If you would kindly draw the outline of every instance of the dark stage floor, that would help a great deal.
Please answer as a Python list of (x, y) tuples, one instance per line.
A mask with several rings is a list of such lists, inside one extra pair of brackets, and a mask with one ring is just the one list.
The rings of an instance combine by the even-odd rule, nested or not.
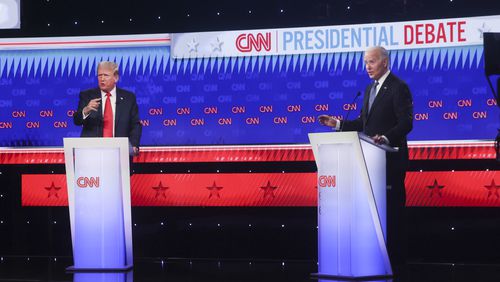
[[(310, 277), (310, 273), (317, 272), (316, 262), (310, 261), (243, 260), (185, 259), (174, 259), (148, 258), (136, 259), (133, 271), (126, 273), (83, 273), (75, 274), (66, 272), (65, 267), (72, 265), (72, 259), (68, 257), (1, 257), (0, 262), (0, 281), (76, 281), (80, 282), (89, 281), (137, 282), (148, 281), (169, 281), (173, 282), (182, 281), (210, 282), (215, 281), (222, 282), (229, 281), (233, 282), (242, 281), (271, 281), (275, 282), (332, 281), (336, 280), (319, 280)], [(376, 281), (409, 281), (428, 282), (432, 281), (447, 282), (466, 282), (500, 281), (500, 264), (462, 264), (440, 263), (410, 263), (400, 276), (393, 279)]]

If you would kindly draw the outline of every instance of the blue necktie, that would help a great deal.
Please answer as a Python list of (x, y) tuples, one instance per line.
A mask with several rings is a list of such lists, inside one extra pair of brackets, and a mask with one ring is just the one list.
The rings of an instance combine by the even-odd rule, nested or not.
[(372, 111), (371, 110), (371, 108), (377, 94), (377, 87), (379, 83), (376, 81), (375, 81), (372, 86), (371, 90), (370, 91), (368, 112)]

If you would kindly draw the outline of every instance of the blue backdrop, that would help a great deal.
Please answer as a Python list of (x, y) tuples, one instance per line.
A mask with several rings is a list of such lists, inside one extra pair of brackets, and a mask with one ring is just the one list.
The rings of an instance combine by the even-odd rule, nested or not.
[[(362, 98), (351, 104), (357, 92), (363, 92), (366, 85), (370, 82), (365, 72), (361, 52), (349, 53), (260, 57), (172, 60), (169, 47), (125, 47), (121, 48), (0, 51), (0, 146), (62, 146), (62, 138), (79, 136), (80, 128), (73, 125), (71, 116), (77, 105), (79, 91), (97, 86), (95, 71), (97, 63), (102, 60), (114, 60), (120, 65), (121, 76), (118, 86), (136, 92), (143, 126), (142, 145), (258, 144), (308, 143), (307, 133), (329, 130), (317, 123), (316, 116), (326, 113), (345, 118), (347, 109), (351, 108), (350, 119), (359, 115)], [(414, 96), (415, 116), (414, 128), (408, 139), (418, 140), (494, 139), (499, 126), (498, 109), (485, 80), (482, 46), (396, 51), (391, 51), (391, 70), (408, 83)]]

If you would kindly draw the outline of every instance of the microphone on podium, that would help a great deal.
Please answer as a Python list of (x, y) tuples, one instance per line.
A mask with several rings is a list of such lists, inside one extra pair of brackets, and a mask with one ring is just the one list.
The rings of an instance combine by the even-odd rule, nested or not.
[(355, 96), (351, 103), (349, 104), (349, 108), (347, 110), (346, 116), (345, 120), (341, 121), (340, 120), (341, 124), (340, 127), (339, 132), (342, 132), (343, 130), (344, 121), (347, 121), (350, 113), (351, 112), (351, 108), (350, 104), (351, 106), (357, 99), (361, 94), (361, 91), (358, 91)]

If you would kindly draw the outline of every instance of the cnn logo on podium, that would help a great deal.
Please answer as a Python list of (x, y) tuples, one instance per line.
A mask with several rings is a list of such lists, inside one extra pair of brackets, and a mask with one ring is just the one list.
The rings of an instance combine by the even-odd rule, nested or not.
[(77, 186), (80, 188), (99, 188), (100, 186), (99, 177), (79, 177), (77, 180)]
[(320, 175), (318, 179), (318, 184), (320, 188), (332, 188), (336, 187), (336, 176), (334, 175)]

